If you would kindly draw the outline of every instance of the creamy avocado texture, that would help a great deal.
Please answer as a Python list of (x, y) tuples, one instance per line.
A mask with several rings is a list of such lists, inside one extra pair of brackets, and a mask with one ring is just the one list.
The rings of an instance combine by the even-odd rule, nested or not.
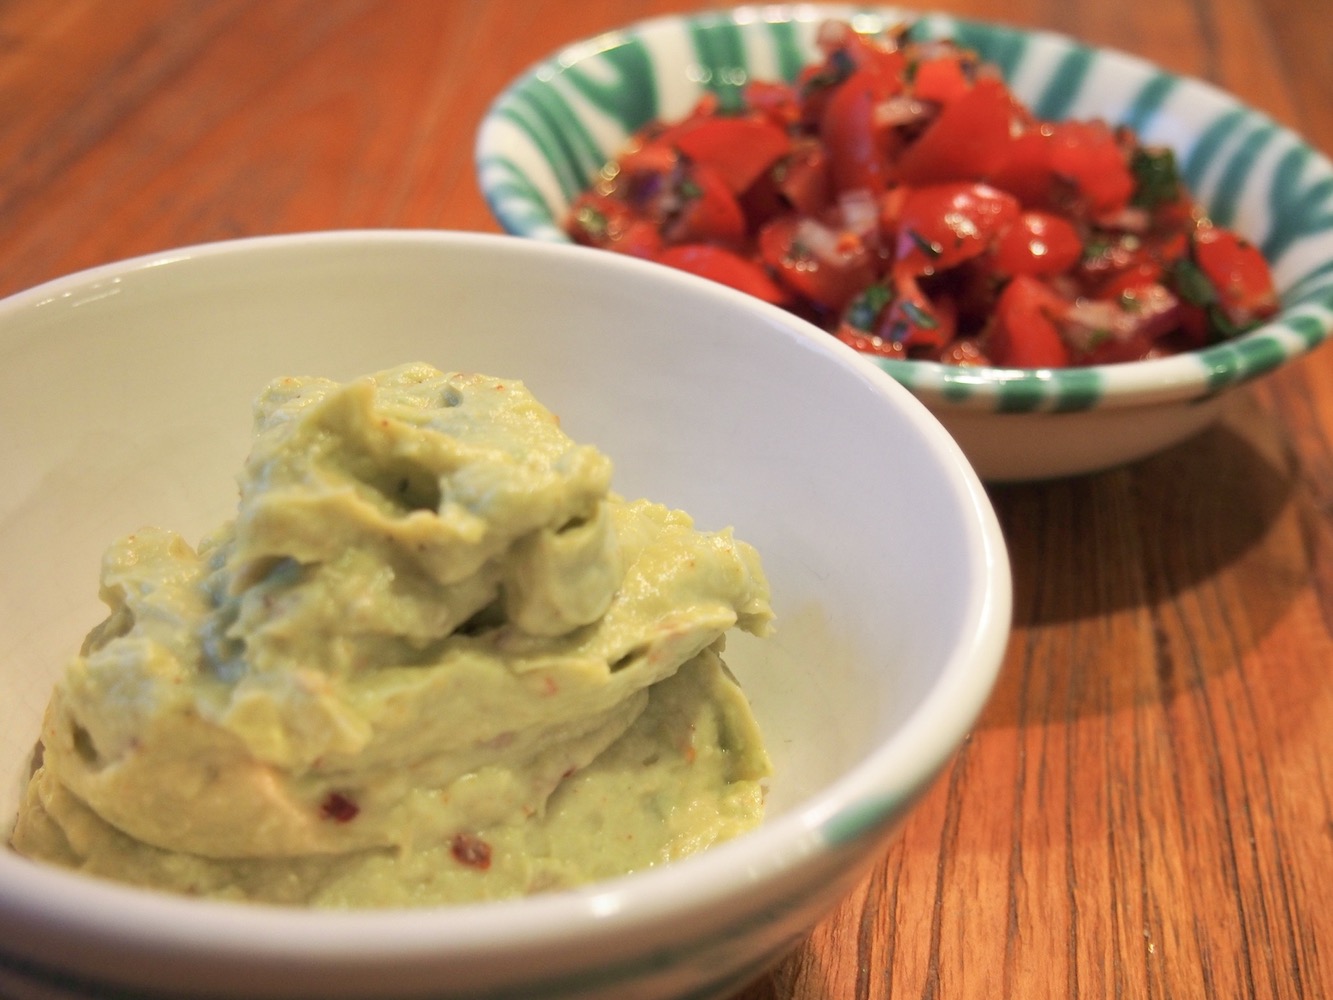
[(185, 893), (288, 904), (353, 907), (427, 904), (500, 898), (563, 887), (660, 864), (742, 832), (759, 822), (768, 761), (746, 699), (720, 659), (724, 633), (733, 626), (764, 635), (771, 619), (768, 589), (755, 551), (726, 532), (702, 532), (680, 511), (610, 493), (611, 464), (597, 449), (574, 443), (520, 382), (437, 371), (417, 363), (343, 384), (315, 378), (279, 378), (260, 396), (236, 517), (195, 549), (172, 531), (145, 529), (112, 545), (102, 561), (101, 596), (110, 609), (56, 687), (42, 728), (42, 762), (31, 779), (11, 840), (20, 853), (106, 877)]

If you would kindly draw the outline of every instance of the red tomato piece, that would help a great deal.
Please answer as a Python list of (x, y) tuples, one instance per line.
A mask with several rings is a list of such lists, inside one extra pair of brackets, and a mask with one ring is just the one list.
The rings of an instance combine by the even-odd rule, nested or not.
[(1276, 312), (1279, 304), (1269, 267), (1257, 248), (1228, 230), (1206, 226), (1197, 230), (1193, 239), (1193, 255), (1198, 267), (1217, 291), (1218, 304), (1230, 322), (1240, 329), (1246, 329)]
[(1026, 211), (1019, 215), (1016, 224), (1000, 235), (995, 245), (995, 269), (1002, 274), (1009, 276), (1024, 274), (1040, 277), (1047, 277), (1066, 272), (1081, 260), (1083, 248), (1078, 231), (1069, 221), (1057, 215), (1036, 211)]
[(669, 244), (716, 241), (728, 245), (739, 243), (745, 237), (746, 223), (742, 210), (728, 186), (718, 173), (704, 164), (692, 164), (686, 171), (677, 188), (682, 204), (679, 214), (665, 228), (664, 234)]
[(774, 125), (788, 132), (800, 122), (802, 115), (799, 96), (793, 86), (783, 83), (755, 80), (747, 83), (744, 92), (744, 98), (746, 106)]
[(814, 220), (785, 216), (770, 222), (760, 230), (758, 241), (761, 258), (773, 271), (779, 282), (809, 302), (826, 309), (839, 310), (855, 295), (874, 279), (874, 261), (862, 241), (850, 233), (839, 233)]
[(1066, 367), (1070, 362), (1070, 352), (1061, 335), (1054, 319), (1068, 308), (1068, 303), (1041, 281), (1021, 274), (1009, 283), (999, 297), (995, 317), (986, 342), (987, 354), (995, 364), (1006, 367), (1035, 368)]
[(571, 207), (567, 228), (575, 242), (641, 257), (654, 257), (662, 245), (662, 237), (656, 224), (650, 220), (636, 215), (623, 200), (610, 196), (593, 193), (585, 193), (577, 198)]
[(1071, 179), (1095, 216), (1113, 213), (1125, 207), (1134, 193), (1136, 185), (1127, 157), (1110, 128), (1102, 121), (1071, 121), (1054, 125), (1052, 168), (1057, 176)]
[(705, 119), (697, 119), (674, 132), (672, 138), (676, 149), (695, 163), (708, 166), (719, 175), (733, 194), (742, 193), (766, 170), (790, 150), (790, 141), (783, 130), (761, 118), (716, 117)]
[(684, 244), (666, 248), (657, 257), (657, 262), (710, 279), (775, 304), (782, 304), (787, 298), (785, 293), (760, 267), (736, 254), (721, 248), (707, 244)]
[(948, 183), (906, 189), (894, 218), (889, 217), (896, 199), (886, 199), (881, 218), (886, 227), (891, 225), (896, 233), (896, 267), (910, 274), (929, 274), (949, 269), (984, 252), (1020, 218), (1018, 202), (1010, 195), (984, 184), (970, 183)]
[(1135, 189), (1135, 182), (1126, 156), (1109, 128), (1102, 122), (1076, 122), (1045, 123), (1025, 132), (1010, 143), (1008, 155), (988, 177), (994, 185), (1012, 193), (1028, 208), (1050, 211), (1065, 215), (1073, 213), (1098, 217), (1113, 214), (1126, 206)]
[(832, 197), (829, 158), (825, 150), (818, 142), (810, 141), (796, 144), (791, 153), (784, 161), (775, 167), (775, 182), (779, 191), (793, 210), (804, 215), (816, 215), (829, 205)]
[(915, 142), (904, 148), (894, 174), (898, 182), (915, 185), (964, 180), (982, 180), (1003, 163), (1008, 154), (1013, 123), (1019, 112), (1013, 97), (1002, 82), (990, 78), (978, 81), (968, 92), (946, 106)]
[(911, 93), (919, 99), (947, 105), (964, 96), (973, 86), (964, 65), (964, 57), (961, 53), (931, 56), (914, 64), (911, 80)]
[(879, 192), (886, 186), (890, 168), (889, 134), (875, 123), (874, 108), (883, 97), (883, 89), (873, 73), (858, 70), (839, 86), (829, 99), (820, 121), (819, 134), (829, 157), (833, 187), (838, 192), (862, 189)]

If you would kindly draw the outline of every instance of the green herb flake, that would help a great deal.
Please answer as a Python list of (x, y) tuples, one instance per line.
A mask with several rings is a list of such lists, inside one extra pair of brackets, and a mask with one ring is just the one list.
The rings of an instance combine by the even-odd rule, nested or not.
[(939, 243), (929, 240), (914, 229), (909, 228), (906, 235), (921, 252), (932, 260), (937, 259), (943, 254), (943, 248)]
[(1130, 166), (1136, 182), (1136, 190), (1131, 202), (1135, 206), (1148, 209), (1175, 202), (1181, 196), (1180, 181), (1174, 154), (1169, 148), (1150, 148), (1138, 147), (1131, 154)]
[(1187, 302), (1198, 307), (1207, 307), (1217, 302), (1217, 292), (1203, 271), (1192, 261), (1183, 258), (1176, 261), (1171, 270), (1172, 281), (1175, 291)]
[(850, 325), (865, 332), (871, 332), (881, 312), (892, 301), (893, 295), (888, 286), (883, 283), (877, 282), (868, 286), (848, 307), (846, 322)]
[(919, 329), (930, 330), (936, 329), (939, 325), (938, 321), (925, 307), (918, 303), (910, 300), (904, 300), (901, 304), (901, 310), (908, 320)]

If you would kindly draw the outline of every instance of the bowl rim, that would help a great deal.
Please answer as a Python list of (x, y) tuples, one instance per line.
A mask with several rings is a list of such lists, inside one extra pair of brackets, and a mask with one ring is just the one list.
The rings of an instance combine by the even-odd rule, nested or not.
[[(1017, 368), (998, 366), (956, 366), (930, 361), (867, 357), (933, 407), (1005, 414), (1133, 407), (1203, 400), (1250, 381), (1313, 350), (1333, 335), (1333, 284), (1312, 273), (1303, 275), (1294, 287), (1314, 277), (1320, 287), (1315, 295), (1308, 290), (1271, 320), (1231, 340), (1199, 349), (1141, 361), (1060, 368)], [(1168, 70), (1149, 60), (1113, 47), (1092, 45), (1064, 32), (901, 5), (793, 2), (768, 4), (751, 3), (687, 13), (655, 15), (561, 47), (514, 77), (485, 111), (474, 142), (475, 173), (491, 214), (508, 233), (545, 240), (570, 241), (555, 223), (516, 215), (510, 207), (513, 168), (504, 165), (503, 138), (497, 126), (525, 86), (548, 81), (577, 62), (638, 37), (698, 24), (812, 23), (835, 19), (879, 25), (908, 19), (936, 30), (952, 27), (974, 28), (1057, 48), (1066, 53), (1092, 53), (1121, 72), (1145, 73), (1184, 89), (1193, 101), (1204, 100), (1225, 108), (1309, 157), (1309, 169), (1333, 185), (1333, 162), (1294, 131), (1229, 92), (1201, 78)], [(1333, 260), (1333, 224), (1319, 231)]]
[(1012, 603), (1010, 564), (998, 520), (980, 481), (951, 437), (919, 401), (863, 356), (785, 311), (693, 275), (600, 251), (493, 234), (441, 230), (349, 229), (248, 237), (173, 248), (90, 267), (0, 299), (0, 338), (5, 319), (141, 270), (256, 253), (366, 246), (423, 245), (505, 252), (521, 258), (570, 257), (611, 276), (631, 273), (680, 287), (682, 293), (738, 305), (776, 324), (806, 349), (834, 358), (848, 373), (881, 393), (928, 442), (971, 538), (969, 615), (936, 679), (903, 727), (833, 782), (749, 834), (663, 867), (544, 896), (442, 907), (324, 911), (179, 897), (77, 874), (0, 850), (0, 926), (22, 932), (0, 947), (0, 969), (18, 941), (74, 933), (103, 948), (151, 948), (181, 956), (350, 967), (368, 962), (493, 961), (518, 949), (543, 949), (600, 941), (698, 913), (757, 886), (778, 882), (808, 861), (851, 842), (881, 837), (895, 804), (920, 791), (945, 765), (985, 705), (1000, 668), (1009, 637)]

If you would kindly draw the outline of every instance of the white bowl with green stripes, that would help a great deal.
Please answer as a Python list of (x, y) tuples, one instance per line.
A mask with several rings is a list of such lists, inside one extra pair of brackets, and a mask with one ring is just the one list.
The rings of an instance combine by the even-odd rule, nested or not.
[(1199, 351), (1150, 361), (1066, 369), (957, 368), (928, 362), (873, 360), (918, 396), (952, 433), (983, 478), (994, 481), (1052, 478), (1110, 468), (1153, 454), (1192, 436), (1218, 418), (1229, 391), (1306, 353), (1326, 340), (1333, 325), (1333, 164), (1291, 132), (1208, 84), (1173, 74), (1123, 53), (1089, 47), (1065, 36), (895, 8), (798, 4), (758, 6), (647, 21), (568, 47), (526, 72), (497, 97), (479, 129), (476, 151), (479, 184), (501, 226), (508, 232), (544, 240), (568, 241), (560, 226), (569, 203), (637, 127), (654, 118), (672, 119), (685, 114), (705, 90), (734, 87), (748, 79), (792, 79), (800, 67), (816, 58), (815, 34), (822, 21), (840, 17), (867, 31), (909, 21), (918, 37), (954, 37), (1000, 67), (1016, 93), (1045, 118), (1095, 118), (1132, 126), (1146, 142), (1173, 147), (1187, 184), (1217, 223), (1230, 226), (1261, 247), (1273, 265), (1284, 308), (1271, 322), (1237, 339)]

